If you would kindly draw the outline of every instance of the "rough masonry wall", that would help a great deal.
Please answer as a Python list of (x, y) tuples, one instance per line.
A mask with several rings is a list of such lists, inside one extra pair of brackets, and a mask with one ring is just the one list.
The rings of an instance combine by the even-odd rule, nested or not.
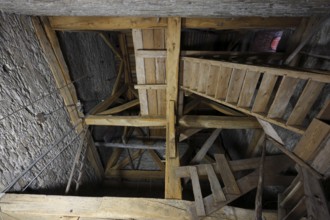
[(328, 13), (330, 6), (330, 2), (326, 0), (311, 0), (307, 1), (293, 0), (251, 0), (247, 1), (235, 0), (158, 0), (154, 1), (138, 0), (100, 0), (96, 1), (90, 0), (68, 1), (64, 0), (50, 0), (46, 1), (42, 0), (25, 1), (15, 0), (2, 0), (0, 3), (0, 9), (5, 11), (31, 15), (52, 15), (107, 16), (148, 16), (165, 17), (170, 16), (193, 17), (221, 17), (244, 16), (308, 16)]
[[(58, 92), (51, 72), (42, 52), (42, 50), (36, 37), (30, 17), (1, 13), (0, 11), (0, 192), (15, 178), (35, 160), (38, 156), (44, 152), (54, 143), (59, 140), (68, 132), (72, 129), (67, 111), (65, 110), (63, 101)], [(73, 139), (78, 135), (72, 130), (67, 137), (58, 145), (52, 148), (50, 152), (32, 168), (30, 172), (26, 173), (10, 191), (19, 191), (51, 161), (64, 147), (69, 146), (44, 171), (30, 186), (31, 189), (40, 189), (61, 188), (66, 185), (71, 167), (72, 161), (76, 150), (82, 138)], [(93, 172), (88, 163), (86, 167), (87, 171), (84, 181), (93, 181), (94, 177)]]

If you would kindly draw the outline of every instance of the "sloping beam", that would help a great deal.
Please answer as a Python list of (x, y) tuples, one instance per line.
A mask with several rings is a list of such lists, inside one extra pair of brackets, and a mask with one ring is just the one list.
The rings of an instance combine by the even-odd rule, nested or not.
[(140, 127), (162, 127), (166, 126), (166, 119), (163, 117), (156, 117), (132, 116), (108, 116), (90, 115), (86, 117), (85, 118), (85, 123), (89, 125), (93, 125), (114, 126), (121, 126)]
[(101, 115), (110, 115), (118, 113), (124, 111), (128, 109), (136, 106), (140, 103), (138, 99), (134, 99), (136, 100), (133, 100), (127, 103), (123, 104), (119, 106), (114, 107), (105, 111), (98, 113), (96, 114)]
[(179, 142), (181, 142), (187, 139), (193, 135), (197, 133), (203, 129), (200, 129), (196, 128), (190, 129), (189, 128), (181, 132), (179, 138)]
[(260, 128), (260, 126), (258, 122), (255, 118), (251, 117), (242, 117), (220, 116), (204, 116), (200, 115), (196, 116), (191, 115), (187, 115), (182, 117), (181, 117), (179, 121), (179, 125), (183, 127), (196, 128), (213, 128), (234, 129), (243, 129), (256, 128)]
[[(56, 30), (114, 30), (137, 29), (160, 28), (167, 28), (168, 18), (160, 18), (126, 17), (76, 17), (61, 16), (57, 17), (50, 17), (51, 27)], [(239, 18), (182, 18), (182, 28), (203, 29), (214, 29), (218, 30), (235, 29), (244, 29), (251, 28), (249, 29), (262, 28), (282, 28), (295, 27), (299, 25), (301, 18), (291, 17), (270, 17), (266, 18), (252, 17), (243, 17)]]
[[(77, 217), (77, 219), (139, 219), (158, 219), (163, 220), (170, 219), (174, 219), (186, 220), (196, 218), (194, 209), (190, 209), (194, 202), (189, 201), (175, 200), (136, 198), (106, 197), (59, 196), (43, 195), (15, 194), (6, 194), (0, 199), (1, 213), (4, 218), (23, 219), (27, 220), (38, 219), (63, 219), (63, 217)], [(254, 214), (254, 210), (225, 206), (207, 219), (214, 220), (219, 219), (219, 216), (228, 220), (247, 219), (253, 219)], [(265, 211), (264, 215), (267, 220), (276, 220), (277, 216), (276, 212), (270, 211)]]
[(165, 198), (170, 199), (182, 199), (181, 184), (180, 179), (176, 178), (175, 173), (175, 169), (180, 166), (179, 155), (177, 151), (176, 138), (176, 131), (175, 127), (176, 121), (176, 115), (175, 111), (177, 108), (178, 93), (179, 87), (179, 69), (181, 28), (181, 18), (178, 17), (168, 18), (167, 37), (167, 42), (166, 77), (167, 86), (166, 95), (166, 116), (167, 120), (166, 133), (166, 155), (165, 184)]

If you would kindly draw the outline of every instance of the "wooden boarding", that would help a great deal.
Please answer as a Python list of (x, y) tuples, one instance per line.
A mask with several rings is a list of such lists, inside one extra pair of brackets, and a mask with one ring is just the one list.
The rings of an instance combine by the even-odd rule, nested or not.
[(198, 78), (196, 79), (198, 83), (197, 90), (199, 92), (205, 93), (207, 88), (207, 82), (210, 70), (210, 66), (206, 64), (201, 64), (199, 68), (199, 71)]
[(195, 201), (196, 211), (198, 216), (204, 216), (206, 215), (203, 200), (203, 198), (200, 186), (199, 179), (196, 167), (191, 166), (190, 168), (189, 166), (191, 181), (193, 186), (193, 190)]
[(245, 70), (242, 70), (234, 69), (231, 75), (230, 81), (226, 98), (226, 102), (231, 103), (237, 103), (239, 98), (239, 96), (241, 91), (245, 76)]
[(310, 161), (316, 155), (318, 148), (325, 139), (329, 135), (330, 131), (330, 126), (326, 123), (317, 119), (313, 119), (312, 123), (310, 125), (303, 136), (295, 147), (293, 151), (297, 156), (306, 161)]
[(241, 92), (238, 103), (238, 106), (248, 108), (251, 106), (252, 99), (255, 92), (258, 81), (259, 81), (260, 73), (252, 71), (247, 71), (246, 74)]
[(283, 78), (277, 92), (274, 100), (268, 112), (268, 113), (267, 117), (272, 118), (282, 118), (284, 114), (291, 97), (293, 94), (298, 82), (298, 79), (294, 78), (287, 77), (283, 77)]
[(213, 165), (208, 164), (206, 165), (204, 165), (207, 172), (209, 183), (210, 181), (210, 185), (214, 201), (216, 203), (224, 201), (226, 201), (226, 198), (223, 191), (218, 179), (212, 166)]
[(228, 164), (227, 160), (223, 154), (215, 154), (214, 156), (216, 160), (217, 165), (220, 172), (220, 174), (224, 182), (224, 184), (226, 188), (226, 192), (229, 194), (240, 194), (240, 190), (237, 184), (234, 176)]
[(303, 122), (306, 116), (312, 107), (312, 106), (316, 100), (319, 96), (325, 84), (324, 83), (316, 82), (309, 80), (298, 100), (296, 104), (287, 121), (287, 124), (292, 125), (301, 125)]
[(220, 71), (220, 67), (214, 66), (210, 66), (210, 70), (208, 76), (208, 78), (206, 84), (206, 94), (211, 96), (215, 96), (217, 84), (218, 79), (219, 75), (218, 72)]
[(264, 74), (262, 79), (261, 84), (257, 93), (254, 104), (253, 105), (252, 112), (261, 113), (263, 113), (267, 111), (267, 107), (276, 82), (278, 77), (274, 75), (266, 75)]
[(233, 69), (232, 68), (220, 67), (220, 70), (218, 78), (218, 84), (216, 85), (220, 85), (222, 86), (217, 86), (215, 97), (215, 98), (223, 100), (226, 98), (227, 93), (229, 85), (229, 83)]
[(121, 126), (142, 127), (165, 127), (166, 125), (166, 119), (163, 117), (153, 117), (131, 116), (115, 116), (103, 115), (105, 116), (99, 115), (90, 115), (86, 117), (85, 118), (85, 122), (87, 125), (91, 125), (112, 126)]

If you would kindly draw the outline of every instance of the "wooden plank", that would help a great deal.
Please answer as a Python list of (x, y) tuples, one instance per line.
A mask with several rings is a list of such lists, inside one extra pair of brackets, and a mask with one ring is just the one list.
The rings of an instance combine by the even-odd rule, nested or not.
[[(166, 79), (165, 60), (166, 59), (156, 59), (156, 82), (159, 83), (165, 84)], [(162, 116), (165, 116), (166, 114), (166, 90), (157, 90), (158, 109), (158, 114)]]
[(259, 80), (260, 76), (260, 74), (259, 72), (249, 71), (250, 70), (246, 71), (246, 75), (244, 80), (242, 89), (239, 97), (238, 106), (248, 108), (251, 106), (252, 99), (254, 94), (256, 90), (257, 84)]
[[(145, 70), (145, 74), (146, 84), (156, 84), (156, 70), (155, 59), (153, 58), (147, 58), (145, 59), (144, 60)], [(153, 90), (147, 90), (148, 108), (148, 115), (154, 116), (158, 115), (157, 94), (157, 92)], [(154, 47), (154, 30), (152, 29), (144, 29), (143, 31), (142, 29), (143, 43), (143, 48), (148, 49), (153, 49)]]
[(186, 115), (187, 114), (196, 108), (201, 102), (201, 100), (197, 98), (198, 99), (194, 99), (189, 102), (184, 106), (183, 115)]
[(202, 194), (200, 186), (199, 179), (197, 171), (197, 168), (193, 166), (192, 166), (190, 167), (189, 167), (191, 179), (195, 201), (196, 211), (198, 216), (204, 216), (206, 215), (204, 206)]
[(218, 80), (220, 68), (219, 66), (215, 66), (211, 65), (210, 68), (207, 81), (206, 90), (206, 94), (211, 96), (215, 96), (217, 87)]
[(192, 65), (192, 63), (188, 61), (184, 61), (183, 64), (183, 80), (182, 84), (184, 87), (188, 87), (190, 86), (189, 83), (190, 85), (191, 74), (193, 70)]
[(320, 145), (327, 137), (330, 131), (330, 126), (326, 123), (315, 118), (314, 118), (304, 134), (298, 143), (295, 147), (293, 151), (296, 155), (305, 161), (309, 161), (315, 156)]
[(255, 112), (261, 113), (266, 112), (266, 109), (267, 107), (272, 93), (276, 82), (277, 80), (277, 76), (265, 74), (263, 74), (263, 78), (262, 79), (261, 84), (257, 93), (253, 106), (252, 111)]
[(188, 129), (190, 128), (187, 129), (180, 133), (179, 138), (179, 142), (181, 142), (187, 139), (193, 135), (197, 133), (203, 129)]
[(165, 170), (165, 166), (164, 164), (159, 157), (155, 150), (153, 150), (149, 149), (148, 152), (151, 156), (154, 161), (155, 163), (156, 161), (156, 163), (160, 169), (161, 170)]
[(256, 196), (255, 203), (255, 211), (256, 215), (255, 219), (257, 220), (261, 220), (263, 219), (262, 214), (262, 198), (264, 183), (264, 162), (266, 151), (266, 146), (264, 145), (262, 149), (262, 155), (260, 160), (259, 173), (258, 183)]
[(324, 83), (316, 82), (309, 80), (298, 100), (287, 121), (287, 124), (294, 125), (302, 125), (306, 116), (314, 103), (319, 96), (322, 90), (325, 85)]
[(138, 89), (151, 90), (166, 90), (167, 85), (165, 84), (137, 84), (139, 85), (134, 85), (134, 88), (140, 90)]
[[(136, 66), (136, 71), (137, 83), (140, 84), (146, 84), (145, 69), (144, 62), (144, 58), (138, 56), (136, 52), (140, 49), (143, 49), (143, 43), (142, 30), (140, 29), (133, 29), (132, 32), (133, 41), (134, 45), (135, 60)], [(139, 90), (138, 93), (139, 93), (140, 107), (141, 115), (148, 115), (148, 103), (147, 94), (146, 90)]]
[[(120, 161), (114, 166), (110, 169), (120, 169), (124, 168), (128, 165), (129, 165), (131, 161), (133, 161), (138, 158), (141, 157), (144, 152), (144, 150), (140, 149), (136, 151), (130, 156), (128, 156)], [(109, 174), (107, 173), (104, 175), (109, 176)]]
[(321, 110), (317, 116), (317, 118), (321, 119), (322, 120), (330, 120), (330, 99), (329, 99), (325, 101), (323, 106)]
[(224, 100), (226, 97), (229, 85), (229, 83), (233, 70), (232, 68), (228, 68), (221, 66), (220, 67), (219, 74), (217, 83), (217, 87), (216, 91), (215, 98), (218, 99)]
[(198, 79), (200, 75), (200, 70), (199, 72), (200, 67), (200, 63), (196, 62), (192, 62), (192, 70), (190, 78), (189, 88), (195, 90), (199, 89), (198, 88), (198, 82), (197, 78)]
[[(122, 33), (120, 33), (118, 37), (120, 50), (121, 50), (122, 58), (123, 63), (124, 61), (124, 80), (125, 84), (129, 86), (129, 87), (132, 86), (132, 76), (130, 63), (128, 49), (127, 50), (127, 45), (126, 34)], [(133, 99), (133, 95), (131, 90), (128, 90), (127, 95), (128, 100), (132, 100)]]
[[(51, 27), (56, 30), (121, 30), (138, 28), (142, 29), (151, 28), (165, 28), (167, 25), (167, 19), (165, 18), (157, 19), (156, 17), (152, 18), (138, 17), (87, 17), (81, 16), (77, 17), (67, 16), (58, 16), (54, 17), (50, 17)], [(184, 18), (182, 24), (183, 28), (200, 29), (213, 29), (217, 30), (236, 29), (244, 29), (248, 28), (252, 29), (279, 28), (286, 28), (298, 26), (301, 20), (301, 17), (248, 17), (226, 18), (193, 18)]]
[(281, 121), (274, 119), (268, 118), (263, 114), (251, 112), (251, 111), (244, 108), (237, 107), (236, 105), (229, 103), (226, 102), (222, 100), (217, 99), (213, 97), (205, 95), (206, 94), (199, 93), (193, 90), (187, 88), (181, 87), (181, 89), (187, 92), (195, 94), (199, 96), (203, 97), (221, 104), (239, 111), (248, 115), (251, 115), (255, 117), (269, 122), (276, 125), (284, 128), (290, 130), (299, 134), (303, 134), (305, 131), (305, 129), (301, 127), (298, 127), (287, 125)]
[(330, 215), (328, 207), (327, 202), (321, 183), (306, 170), (302, 169), (303, 184), (306, 200), (307, 218), (310, 219), (318, 219), (323, 220), (330, 219)]
[(106, 166), (105, 173), (108, 173), (111, 168), (116, 164), (119, 159), (120, 156), (123, 150), (124, 149), (119, 148), (115, 148), (117, 149), (114, 149), (108, 161)]
[(90, 115), (85, 118), (85, 123), (88, 125), (93, 125), (114, 126), (121, 126), (142, 127), (162, 127), (166, 126), (166, 120), (164, 117), (160, 117), (154, 116), (156, 117), (138, 116), (115, 116), (103, 115), (105, 116), (99, 115)]
[(49, 17), (51, 26), (55, 30), (77, 30), (75, 31), (82, 30), (114, 30), (137, 29), (162, 28), (164, 28), (167, 26), (167, 18), (161, 18), (159, 19), (155, 17), (154, 18), (134, 17), (87, 17), (63, 16), (61, 17)]
[(228, 90), (226, 97), (226, 102), (233, 103), (237, 103), (239, 99), (239, 95), (240, 95), (244, 80), (246, 72), (246, 70), (243, 70), (233, 69), (230, 80)]
[(220, 104), (212, 101), (210, 100), (202, 100), (202, 102), (215, 110), (216, 110), (226, 115), (233, 116), (245, 116), (245, 115), (237, 111)]
[(210, 185), (214, 201), (216, 203), (227, 200), (226, 199), (226, 198), (223, 191), (218, 179), (212, 166), (213, 165), (208, 164), (206, 165), (204, 165), (207, 172), (209, 183), (210, 181)]
[[(81, 220), (122, 219), (158, 219), (162, 220), (169, 219), (177, 219), (184, 220), (193, 219), (197, 217), (194, 210), (190, 207), (194, 204), (191, 201), (139, 198), (107, 197), (60, 196), (46, 195), (15, 194), (6, 194), (0, 199), (0, 203), (2, 208), (2, 214), (5, 219), (12, 217), (16, 219), (34, 220), (37, 219), (60, 219), (64, 216), (71, 217), (79, 216)], [(213, 220), (219, 219), (219, 217), (229, 220), (246, 219), (253, 219), (254, 213), (252, 210), (226, 206), (207, 218)], [(268, 211), (264, 213), (266, 220), (276, 220), (276, 214), (272, 211)], [(127, 212), (128, 208), (131, 211)]]
[(276, 93), (276, 95), (272, 104), (268, 112), (268, 113), (267, 117), (272, 118), (282, 118), (285, 113), (286, 108), (289, 103), (291, 96), (292, 96), (299, 81), (298, 79), (287, 77), (283, 77), (283, 78), (279, 87)]
[[(176, 141), (175, 126), (173, 130), (173, 127), (175, 118), (172, 117), (176, 115), (175, 110), (177, 104), (179, 85), (179, 59), (180, 49), (181, 27), (181, 18), (177, 17), (173, 17), (168, 19), (167, 37), (167, 41), (166, 43), (167, 47), (166, 70), (166, 80), (167, 84), (166, 101), (166, 115), (167, 121), (171, 121), (171, 130), (168, 123), (167, 125), (166, 134), (166, 159), (165, 182), (165, 198), (170, 199), (182, 199), (181, 184), (180, 179), (176, 178), (175, 173), (175, 169), (180, 165), (179, 156), (178, 152), (173, 153), (173, 149), (177, 150)], [(172, 157), (175, 155), (174, 159)]]
[(219, 135), (222, 129), (215, 129), (209, 137), (204, 143), (200, 150), (198, 152), (191, 161), (190, 164), (196, 164), (200, 163), (207, 153), (208, 151), (211, 147), (216, 139)]
[(186, 60), (192, 62), (206, 63), (207, 64), (237, 69), (254, 71), (278, 76), (285, 76), (293, 78), (301, 79), (306, 80), (313, 79), (311, 80), (326, 83), (330, 83), (330, 75), (322, 73), (310, 72), (299, 70), (289, 69), (270, 67), (245, 64), (231, 63), (230, 62), (211, 60), (203, 59), (188, 57), (183, 57), (182, 60)]
[(260, 126), (256, 119), (251, 117), (244, 117), (222, 116), (215, 116), (191, 115), (187, 115), (182, 117), (179, 119), (179, 125), (183, 127), (196, 128), (213, 128), (234, 129), (239, 129), (256, 128), (260, 128)]
[(123, 86), (122, 86), (120, 90), (119, 90), (114, 94), (109, 96), (104, 100), (100, 103), (98, 104), (89, 111), (89, 115), (97, 114), (98, 113), (104, 111), (117, 100), (120, 96), (126, 92), (128, 87), (125, 85)]
[(313, 160), (311, 164), (312, 167), (322, 174), (323, 174), (326, 176), (328, 176), (328, 170), (330, 166), (330, 162), (329, 158), (330, 154), (330, 136), (328, 133), (328, 137), (324, 139), (324, 141), (319, 145), (319, 149), (317, 154)]
[(214, 156), (216, 160), (216, 163), (218, 167), (219, 171), (224, 183), (226, 191), (229, 194), (236, 194), (236, 195), (240, 194), (240, 189), (237, 184), (235, 178), (225, 157), (225, 155), (221, 154), (215, 154)]
[(257, 28), (255, 29), (276, 28), (295, 27), (299, 25), (301, 18), (289, 17), (278, 17), (278, 19), (274, 17), (260, 18), (262, 17), (247, 17), (225, 18), (197, 18), (191, 17), (193, 18), (187, 18), (183, 19), (183, 23), (182, 24), (184, 28), (190, 28), (194, 29), (198, 28), (213, 29), (217, 30), (236, 29)]
[[(294, 162), (291, 160), (285, 155), (278, 155), (274, 156), (266, 156), (265, 161), (265, 169), (270, 170), (276, 170), (277, 173), (279, 173), (289, 168), (289, 167), (294, 165)], [(251, 158), (247, 159), (243, 159), (239, 160), (228, 161), (230, 168), (233, 172), (237, 172), (247, 170), (252, 170), (257, 169), (260, 163), (260, 158)], [(189, 175), (189, 171), (188, 167), (190, 166), (181, 166), (176, 169), (176, 176), (179, 178), (188, 178), (190, 174)], [(204, 165), (202, 164), (200, 165), (195, 165), (196, 168), (197, 166), (199, 176), (202, 177), (207, 175), (207, 172)], [(216, 163), (212, 163), (213, 168), (216, 173), (220, 175), (220, 171), (219, 168)], [(290, 183), (292, 182), (291, 180)]]
[(118, 113), (124, 111), (128, 109), (136, 106), (140, 104), (139, 100), (138, 99), (134, 99), (136, 100), (133, 100), (129, 102), (116, 107), (114, 107), (105, 111), (98, 113), (96, 114), (101, 115), (110, 115)]
[(207, 86), (207, 82), (210, 70), (210, 65), (206, 64), (201, 64), (199, 68), (199, 71), (198, 78), (193, 79), (196, 80), (197, 80), (198, 84), (197, 91), (202, 93), (206, 93)]
[(118, 142), (110, 142), (112, 143), (106, 142), (96, 142), (95, 145), (99, 147), (119, 148), (136, 149), (146, 149), (161, 150), (165, 150), (165, 142), (164, 140), (160, 140), (154, 139), (155, 140), (143, 139), (138, 139), (130, 138), (126, 143), (122, 143), (122, 141)]

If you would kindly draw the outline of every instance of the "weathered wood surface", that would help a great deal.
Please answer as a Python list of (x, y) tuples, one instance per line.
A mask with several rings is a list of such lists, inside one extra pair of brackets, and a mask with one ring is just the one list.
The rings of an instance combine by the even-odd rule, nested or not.
[[(9, 218), (29, 220), (38, 219), (90, 219), (141, 219), (194, 219), (196, 214), (192, 206), (192, 202), (186, 201), (155, 199), (136, 198), (92, 197), (55, 196), (37, 195), (28, 195), (6, 194), (0, 199), (1, 213), (4, 219)], [(255, 212), (251, 210), (226, 206), (221, 209), (213, 213), (205, 219), (211, 220), (220, 219), (236, 220), (241, 219), (252, 220)], [(276, 212), (270, 211), (266, 211), (263, 213), (267, 220), (276, 220), (277, 216)]]
[(307, 16), (324, 14), (328, 13), (330, 7), (329, 2), (321, 2), (318, 0), (311, 0), (302, 4), (298, 1), (288, 4), (287, 1), (268, 0), (267, 2), (261, 0), (257, 0), (252, 2), (244, 2), (236, 0), (230, 2), (223, 0), (208, 0), (201, 2), (198, 0), (162, 1), (158, 0), (153, 2), (153, 4), (149, 4), (148, 1), (132, 0), (128, 2), (119, 0), (111, 1), (111, 5), (108, 0), (93, 1), (89, 0), (73, 1), (68, 2), (63, 0), (49, 1), (36, 0), (32, 2), (28, 1), (10, 0), (3, 0), (0, 4), (0, 8), (4, 11), (16, 13), (35, 15), (61, 15), (102, 16), (173, 16), (202, 17), (210, 16), (215, 17), (250, 16), (261, 16), (265, 17), (272, 16)]

